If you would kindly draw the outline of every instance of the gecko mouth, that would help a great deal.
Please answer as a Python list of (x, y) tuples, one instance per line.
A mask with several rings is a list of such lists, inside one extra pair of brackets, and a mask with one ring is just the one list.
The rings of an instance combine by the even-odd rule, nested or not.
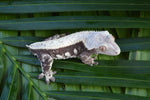
[(119, 55), (121, 52), (120, 48), (118, 48), (117, 51), (116, 50), (114, 55)]

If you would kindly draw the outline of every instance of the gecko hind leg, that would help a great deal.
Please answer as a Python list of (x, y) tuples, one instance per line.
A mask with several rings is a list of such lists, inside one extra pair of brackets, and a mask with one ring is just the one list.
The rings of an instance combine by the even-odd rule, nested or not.
[(38, 57), (41, 63), (42, 71), (42, 73), (38, 75), (40, 76), (38, 78), (40, 79), (44, 77), (45, 75), (46, 83), (49, 84), (50, 82), (50, 80), (54, 82), (55, 80), (56, 79), (52, 76), (57, 73), (56, 72), (55, 70), (54, 73), (51, 69), (53, 62), (53, 61), (52, 57), (48, 54), (40, 54), (42, 55)]

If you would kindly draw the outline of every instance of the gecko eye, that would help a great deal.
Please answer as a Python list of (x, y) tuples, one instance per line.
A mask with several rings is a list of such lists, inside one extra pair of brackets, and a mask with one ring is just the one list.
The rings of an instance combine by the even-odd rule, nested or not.
[(106, 46), (100, 46), (99, 49), (103, 52), (105, 52), (107, 50)]

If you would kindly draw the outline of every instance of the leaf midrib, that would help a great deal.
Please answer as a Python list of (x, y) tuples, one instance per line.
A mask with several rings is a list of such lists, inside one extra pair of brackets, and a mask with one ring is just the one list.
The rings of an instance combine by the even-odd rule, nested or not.
[[(49, 21), (36, 21), (22, 22), (10, 22), (12, 23), (8, 22), (10, 23), (5, 23), (6, 24), (17, 24), (30, 23), (37, 23), (50, 22), (80, 22), (78, 21), (83, 22), (93, 22), (101, 21), (105, 22), (103, 21), (108, 22), (127, 22), (125, 23), (129, 22), (130, 24), (130, 22), (139, 23), (139, 22), (146, 23), (150, 23), (149, 21), (143, 21), (129, 20), (104, 20), (106, 19), (100, 20), (77, 20), (73, 19), (75, 20), (55, 20), (51, 21), (53, 20)], [(4, 23), (0, 23), (1, 24), (3, 25)]]
[(86, 3), (39, 3), (29, 4), (31, 3), (25, 4), (14, 4), (10, 5), (0, 6), (1, 7), (9, 7), (14, 6), (12, 7), (17, 6), (36, 6), (41, 5), (39, 6), (43, 5), (41, 6), (46, 5), (73, 5), (71, 4), (76, 5), (128, 5), (132, 6), (130, 5), (135, 6), (144, 6), (142, 5), (146, 6), (144, 5), (150, 5), (150, 4), (146, 3), (148, 4), (141, 4), (137, 3), (139, 4), (135, 3), (131, 2), (133, 3), (116, 3), (118, 2), (112, 3), (106, 3), (108, 2), (104, 3), (97, 2), (93, 3), (95, 2), (88, 3), (84, 2)]
[(96, 98), (98, 99), (99, 98), (106, 100), (119, 100), (121, 99), (116, 99), (108, 98), (104, 97), (106, 98), (99, 97), (95, 97), (87, 96), (83, 95), (85, 96), (77, 95), (70, 94), (66, 95), (68, 94), (64, 94), (56, 93), (58, 94), (52, 93), (46, 93), (49, 94), (56, 95), (65, 96), (69, 96), (78, 97), (82, 97), (93, 98), (97, 99)]
[(12, 85), (14, 82), (14, 80), (16, 73), (17, 70), (16, 67), (13, 66), (14, 68), (13, 78), (11, 84), (10, 91), (9, 89), (8, 99), (7, 100), (11, 99), (9, 98), (11, 94), (10, 93), (11, 89), (12, 90), (13, 85)]

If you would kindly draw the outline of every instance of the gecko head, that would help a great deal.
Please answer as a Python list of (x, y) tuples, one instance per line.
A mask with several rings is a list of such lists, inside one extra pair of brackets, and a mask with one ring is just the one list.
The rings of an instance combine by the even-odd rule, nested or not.
[(97, 52), (101, 54), (111, 55), (114, 56), (119, 55), (121, 51), (120, 48), (115, 41), (115, 38), (110, 34), (106, 36), (103, 43), (101, 43), (103, 44), (98, 47), (100, 48), (97, 48)]

